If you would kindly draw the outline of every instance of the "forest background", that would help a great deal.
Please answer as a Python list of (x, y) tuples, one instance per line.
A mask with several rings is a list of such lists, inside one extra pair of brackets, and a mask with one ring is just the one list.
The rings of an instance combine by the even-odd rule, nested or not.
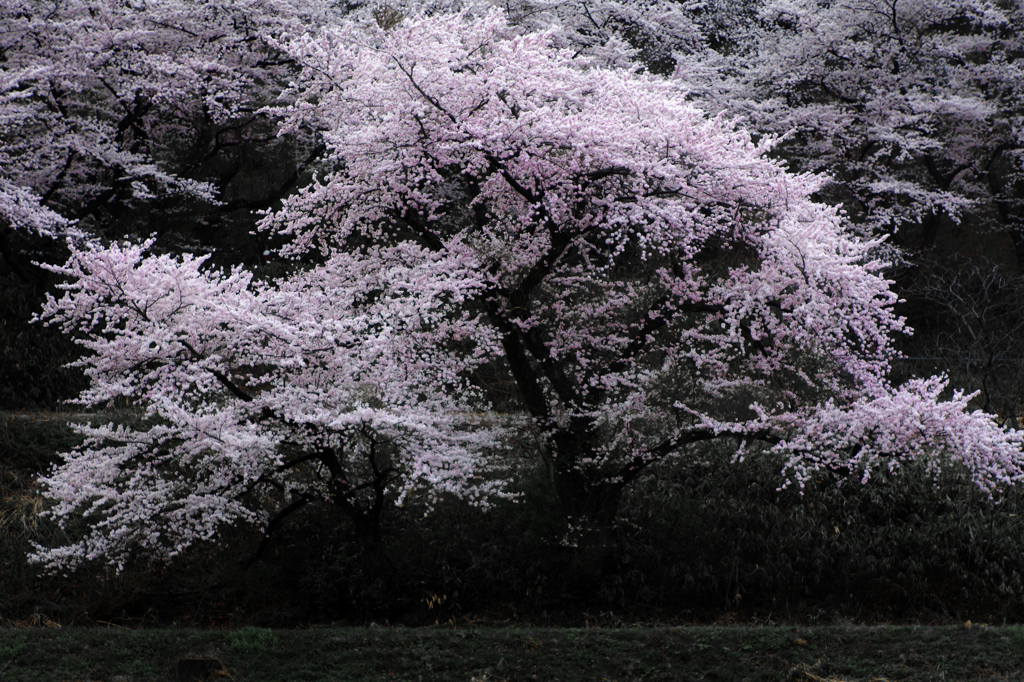
[[(299, 99), (292, 85), (312, 58), (285, 40), (348, 20), (392, 34), (422, 11), (439, 16), (452, 7), (282, 2), (6, 2), (2, 4), (0, 179), (0, 277), (0, 406), (7, 411), (3, 434), (3, 617), (9, 622), (224, 622), (268, 624), (383, 620), (419, 624), (470, 618), (564, 622), (607, 620), (820, 619), (826, 612), (863, 620), (898, 619), (1020, 621), (1024, 594), (1019, 492), (1011, 488), (990, 500), (961, 467), (934, 474), (924, 461), (874, 475), (864, 484), (836, 486), (842, 472), (815, 472), (800, 490), (784, 486), (783, 458), (735, 458), (735, 443), (698, 445), (700, 454), (647, 469), (626, 489), (600, 542), (573, 534), (574, 513), (528, 427), (503, 430), (501, 471), (513, 498), (496, 498), (486, 509), (451, 491), (408, 495), (387, 476), (379, 481), (380, 500), (356, 510), (300, 504), (260, 526), (238, 522), (163, 563), (128, 551), (117, 568), (88, 560), (70, 575), (42, 576), (26, 555), (83, 536), (41, 513), (48, 504), (37, 478), (88, 435), (66, 428), (68, 402), (90, 386), (80, 368), (67, 367), (83, 350), (62, 327), (30, 322), (65, 280), (70, 243), (88, 237), (106, 244), (151, 239), (154, 254), (207, 254), (206, 268), (243, 267), (265, 281), (318, 263), (317, 254), (288, 258), (279, 235), (256, 224), (339, 164), (322, 124), (281, 114)], [(795, 171), (828, 174), (813, 198), (843, 207), (846, 226), (865, 238), (887, 237), (874, 246), (914, 335), (898, 337), (893, 382), (945, 372), (952, 386), (976, 393), (971, 405), (1016, 429), (1024, 383), (1022, 114), (1024, 11), (1016, 2), (863, 1), (842, 3), (538, 3), (504, 7), (512, 32), (553, 31), (551, 39), (608, 69), (637, 69), (685, 88), (687, 100), (711, 115), (735, 116), (756, 136), (783, 135), (768, 154)], [(492, 410), (473, 416), (493, 425), (522, 411), (515, 385), (503, 367), (479, 365), (468, 373)], [(145, 405), (123, 398), (102, 403), (102, 419), (135, 428), (146, 421)], [(370, 543), (359, 519), (373, 519)]]

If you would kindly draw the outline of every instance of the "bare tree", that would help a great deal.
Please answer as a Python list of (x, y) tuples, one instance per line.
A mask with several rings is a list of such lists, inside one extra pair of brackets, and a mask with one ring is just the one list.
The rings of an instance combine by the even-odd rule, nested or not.
[(975, 403), (978, 408), (998, 416), (1002, 424), (1017, 428), (1024, 402), (1024, 276), (1005, 267), (976, 259), (962, 259), (949, 263), (932, 265), (930, 274), (917, 286), (912, 294), (927, 303), (931, 313), (932, 325), (922, 325), (919, 342), (914, 343), (909, 359), (920, 361), (932, 360), (950, 376), (951, 384), (978, 391)]

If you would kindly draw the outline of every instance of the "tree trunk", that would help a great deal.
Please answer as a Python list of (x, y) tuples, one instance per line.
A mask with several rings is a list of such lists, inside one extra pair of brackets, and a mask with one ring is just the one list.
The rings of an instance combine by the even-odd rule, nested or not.
[(613, 559), (617, 542), (615, 522), (623, 490), (623, 485), (593, 478), (575, 469), (561, 470), (556, 466), (553, 471), (553, 481), (556, 495), (570, 523), (570, 541), (574, 543), (572, 566), (573, 579), (582, 590), (593, 590), (599, 586), (606, 573), (609, 562)]

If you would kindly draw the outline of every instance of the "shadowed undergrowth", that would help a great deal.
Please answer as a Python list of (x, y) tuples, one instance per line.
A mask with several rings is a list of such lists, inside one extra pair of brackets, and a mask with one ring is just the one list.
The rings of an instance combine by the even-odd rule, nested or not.
[(623, 503), (614, 545), (597, 584), (583, 585), (574, 580), (566, 525), (545, 478), (523, 452), (515, 463), (519, 502), (499, 502), (486, 512), (454, 499), (442, 499), (428, 516), (416, 499), (386, 512), (384, 554), (368, 554), (361, 549), (345, 516), (328, 509), (308, 509), (294, 515), (277, 531), (262, 559), (246, 567), (261, 538), (252, 528), (233, 528), (214, 542), (195, 548), (170, 567), (152, 566), (140, 558), (119, 574), (97, 564), (66, 577), (42, 577), (24, 560), (32, 542), (55, 543), (74, 528), (61, 529), (37, 515), (45, 507), (34, 478), (77, 441), (66, 425), (68, 415), (41, 414), (0, 417), (0, 625), (89, 624), (301, 627), (312, 623), (421, 625), (448, 624), (616, 625), (624, 621), (649, 624), (728, 623), (829, 624), (838, 618), (861, 623), (1020, 623), (1024, 614), (1024, 509), (1016, 492), (994, 503), (978, 495), (964, 475), (951, 472), (935, 481), (916, 469), (873, 478), (868, 484), (819, 479), (803, 491), (780, 490), (779, 463), (752, 457), (736, 465), (728, 452), (710, 450), (639, 480)]

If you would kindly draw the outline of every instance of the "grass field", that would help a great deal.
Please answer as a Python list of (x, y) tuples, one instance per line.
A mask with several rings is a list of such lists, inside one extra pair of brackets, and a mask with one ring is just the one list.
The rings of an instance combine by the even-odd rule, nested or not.
[(207, 678), (254, 682), (449, 682), (489, 682), (531, 680), (559, 682), (655, 680), (786, 681), (827, 681), (1024, 680), (1024, 626), (984, 627), (966, 625), (942, 627), (888, 626), (600, 628), (331, 628), (276, 630), (249, 627), (236, 630), (81, 628), (0, 629), (0, 681), (9, 682), (126, 682), (177, 681), (180, 659), (217, 658), (224, 667)]

